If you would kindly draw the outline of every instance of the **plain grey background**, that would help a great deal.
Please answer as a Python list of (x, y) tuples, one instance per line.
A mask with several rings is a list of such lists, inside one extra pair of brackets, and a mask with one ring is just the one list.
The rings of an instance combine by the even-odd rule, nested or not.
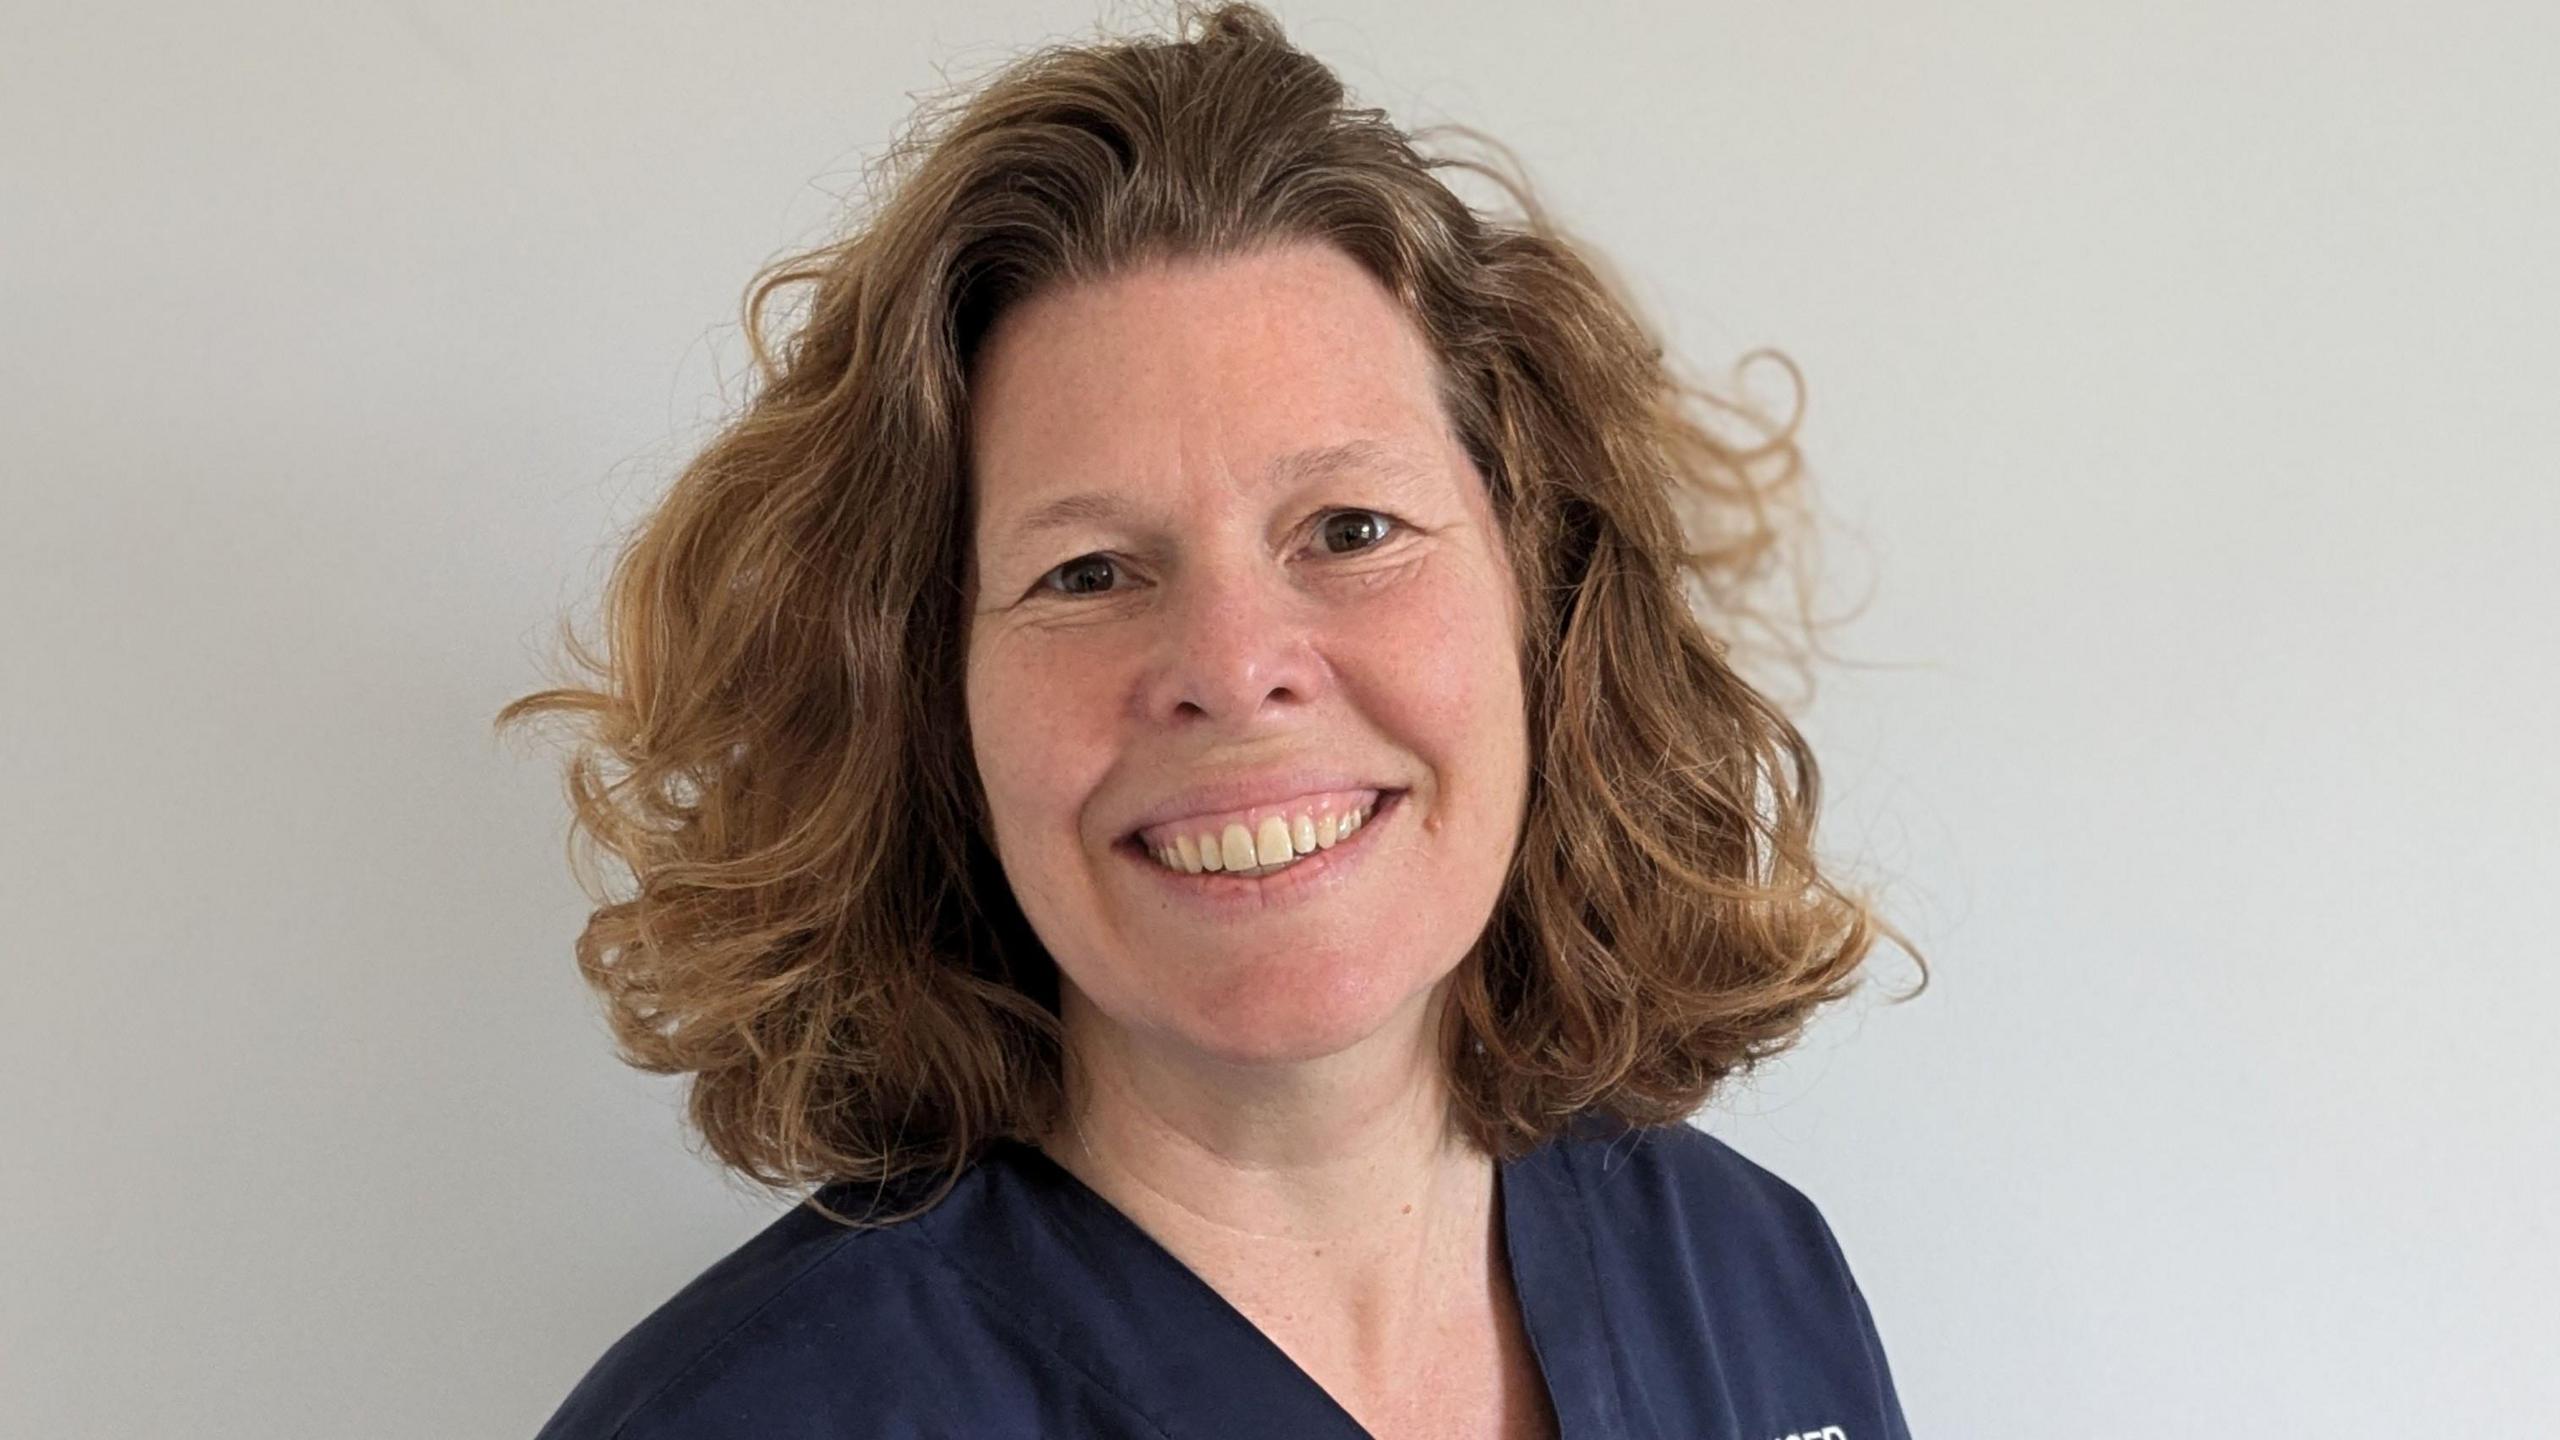
[[(2560, 24), (2546, 5), (2408, 3), (1510, 6), (1280, 3), (1295, 36), (1406, 123), (1465, 120), (1515, 145), (1555, 213), (1609, 256), (1698, 375), (1775, 344), (1804, 366), (1829, 610), (1864, 604), (1805, 718), (1828, 782), (1827, 850), (1884, 896), (1938, 964), (1918, 1003), (1853, 1002), (1700, 1121), (1814, 1195), (1850, 1251), (1921, 1436), (2402, 1435), (2560, 1428), (2560, 1143), (2554, 1140), (2560, 705), (2560, 358)], [(743, 388), (738, 292), (758, 261), (826, 234), (917, 93), (1138, 12), (1085, 4), (16, 4), (0, 56), (0, 770), (0, 1433), (32, 1436), (449, 1437), (528, 1435), (605, 1345), (785, 1203), (724, 1180), (685, 1145), (675, 1083), (619, 1070), (568, 950), (581, 918), (551, 754), (493, 740), (490, 714), (544, 679), (556, 613), (589, 613), (611, 544)]]

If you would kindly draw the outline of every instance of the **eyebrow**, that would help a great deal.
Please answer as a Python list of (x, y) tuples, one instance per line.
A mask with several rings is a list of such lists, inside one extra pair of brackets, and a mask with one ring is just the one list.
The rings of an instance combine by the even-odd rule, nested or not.
[[(1365, 437), (1326, 446), (1304, 448), (1275, 458), (1266, 469), (1266, 486), (1277, 487), (1300, 485), (1365, 468), (1403, 480), (1421, 479), (1425, 471), (1403, 452)], [(1089, 522), (1099, 522), (1122, 518), (1131, 508), (1125, 497), (1112, 492), (1086, 491), (1051, 500), (1029, 512), (1010, 529), (1017, 543), (1047, 532)]]

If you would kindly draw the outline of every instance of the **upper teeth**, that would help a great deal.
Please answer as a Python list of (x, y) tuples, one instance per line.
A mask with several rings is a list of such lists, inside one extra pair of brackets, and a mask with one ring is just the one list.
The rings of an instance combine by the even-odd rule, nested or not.
[(1163, 865), (1189, 873), (1212, 871), (1243, 872), (1282, 865), (1322, 848), (1329, 848), (1356, 830), (1375, 809), (1375, 801), (1341, 814), (1308, 812), (1288, 818), (1275, 815), (1263, 818), (1257, 831), (1250, 831), (1241, 823), (1228, 822), (1221, 830), (1192, 834), (1176, 833), (1172, 843), (1155, 847), (1150, 852)]

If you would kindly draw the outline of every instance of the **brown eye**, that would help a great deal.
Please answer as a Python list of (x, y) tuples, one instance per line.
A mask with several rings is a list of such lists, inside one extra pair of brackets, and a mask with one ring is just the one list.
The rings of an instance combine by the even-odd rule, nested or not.
[[(1062, 582), (1052, 587), (1044, 577), (1043, 587), (1071, 595), (1102, 593), (1107, 589), (1110, 557), (1101, 555), (1090, 555), (1068, 562), (1050, 572), (1050, 577), (1057, 577)], [(1096, 583), (1078, 584), (1076, 577), (1083, 577)]]
[[(1328, 551), (1335, 554), (1354, 553), (1381, 543), (1393, 522), (1383, 513), (1356, 509), (1337, 511), (1327, 518), (1320, 530), (1321, 537), (1329, 542), (1336, 536), (1347, 536), (1354, 547), (1350, 550), (1339, 549), (1327, 544)], [(1374, 537), (1366, 544), (1360, 544), (1363, 533)]]

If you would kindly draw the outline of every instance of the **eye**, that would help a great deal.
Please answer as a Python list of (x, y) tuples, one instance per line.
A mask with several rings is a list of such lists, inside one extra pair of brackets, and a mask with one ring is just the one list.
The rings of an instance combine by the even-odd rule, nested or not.
[[(1055, 568), (1042, 577), (1037, 588), (1072, 596), (1104, 592), (1107, 582), (1096, 584), (1078, 584), (1076, 577), (1093, 577), (1104, 572), (1099, 567), (1115, 566), (1116, 562), (1110, 556), (1099, 553), (1076, 558)], [(1051, 585), (1052, 579), (1061, 580), (1061, 584)]]
[[(1318, 543), (1328, 556), (1354, 555), (1378, 548), (1401, 522), (1383, 512), (1353, 508), (1325, 511), (1318, 524)], [(1120, 561), (1109, 553), (1098, 552), (1070, 560), (1052, 569), (1035, 582), (1034, 590), (1070, 598), (1114, 593), (1111, 577), (1118, 569)], [(1338, 548), (1332, 541), (1343, 536), (1350, 548)]]
[[(1371, 549), (1382, 543), (1389, 529), (1398, 522), (1381, 512), (1358, 509), (1344, 509), (1329, 512), (1320, 528), (1320, 540), (1329, 540), (1337, 534), (1358, 534), (1364, 531), (1373, 533), (1377, 538), (1367, 545), (1359, 545), (1354, 551), (1328, 550), (1333, 554), (1355, 553), (1359, 550)], [(1335, 523), (1345, 519), (1367, 522), (1347, 528)]]

